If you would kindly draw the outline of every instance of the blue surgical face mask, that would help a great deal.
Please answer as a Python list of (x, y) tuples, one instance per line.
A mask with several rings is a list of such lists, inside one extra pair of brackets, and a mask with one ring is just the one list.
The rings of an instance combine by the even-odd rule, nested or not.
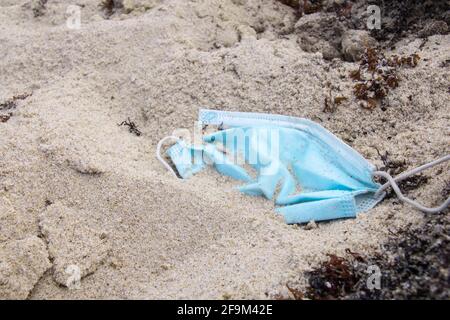
[[(263, 196), (269, 199), (275, 199), (276, 211), (282, 215), (287, 223), (305, 223), (312, 220), (319, 221), (355, 217), (357, 213), (369, 210), (384, 198), (385, 192), (378, 192), (381, 186), (373, 181), (374, 166), (367, 161), (357, 152), (324, 128), (309, 120), (285, 116), (253, 113), (229, 112), (210, 110), (200, 110), (199, 120), (201, 124), (225, 126), (229, 128), (206, 136), (202, 144), (190, 145), (180, 140), (167, 151), (180, 176), (185, 179), (201, 170), (208, 164), (213, 165), (218, 172), (245, 182), (239, 189), (243, 193), (255, 196)], [(256, 173), (255, 178), (243, 166), (248, 164)]]

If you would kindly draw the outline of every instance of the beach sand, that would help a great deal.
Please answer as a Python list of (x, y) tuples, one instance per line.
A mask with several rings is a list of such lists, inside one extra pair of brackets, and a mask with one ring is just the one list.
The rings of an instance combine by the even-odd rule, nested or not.
[[(377, 251), (388, 235), (408, 226), (419, 227), (424, 215), (392, 197), (355, 219), (318, 223), (316, 228), (285, 224), (275, 213), (273, 201), (240, 194), (235, 188), (241, 184), (209, 169), (185, 181), (175, 180), (155, 158), (155, 148), (159, 140), (179, 128), (192, 129), (200, 108), (281, 114), (312, 119), (334, 133), (378, 167), (384, 166), (377, 151), (388, 152), (391, 159), (405, 162), (404, 169), (411, 169), (449, 153), (449, 77), (450, 39), (449, 35), (432, 35), (423, 46), (423, 39), (405, 38), (386, 54), (420, 54), (422, 59), (416, 68), (402, 68), (400, 86), (388, 95), (389, 108), (366, 110), (352, 96), (353, 83), (347, 74), (359, 64), (338, 59), (326, 61), (320, 52), (306, 52), (299, 46), (295, 26), (298, 18), (292, 8), (271, 0), (136, 1), (132, 11), (114, 14), (107, 20), (95, 0), (77, 0), (72, 4), (81, 6), (81, 29), (71, 29), (66, 26), (68, 0), (49, 0), (44, 13), (34, 16), (32, 0), (2, 0), (0, 4), (0, 103), (21, 94), (8, 120), (0, 123), (0, 297), (26, 299), (111, 299), (199, 298), (226, 299), (288, 297), (286, 284), (300, 288), (305, 286), (304, 273), (326, 259), (328, 253), (343, 254), (347, 248), (362, 253)], [(440, 204), (447, 196), (442, 191), (450, 180), (449, 163), (424, 172), (429, 181), (407, 194), (430, 206)], [(328, 84), (334, 94), (350, 98), (331, 113), (323, 113), (324, 101), (329, 93)], [(130, 118), (143, 134), (137, 136), (118, 124)], [(70, 285), (79, 276), (82, 282)]]

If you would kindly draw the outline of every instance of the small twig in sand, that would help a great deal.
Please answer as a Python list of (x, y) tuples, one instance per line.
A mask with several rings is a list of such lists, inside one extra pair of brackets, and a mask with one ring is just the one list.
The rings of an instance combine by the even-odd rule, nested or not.
[(17, 100), (23, 100), (32, 95), (32, 93), (26, 93), (18, 95), (17, 95), (5, 101), (0, 103), (0, 110), (7, 110), (15, 108), (17, 105)]
[[(30, 96), (33, 93), (26, 93), (20, 95), (14, 96), (11, 98), (5, 101), (0, 103), (0, 111), (4, 111), (14, 109), (17, 107), (17, 100), (23, 100)], [(8, 112), (3, 114), (0, 113), (0, 123), (4, 123), (6, 122), (12, 117), (13, 113), (12, 112)]]
[(140, 136), (142, 134), (140, 130), (138, 129), (136, 124), (128, 118), (128, 119), (117, 125), (120, 126), (127, 126), (130, 133), (132, 133), (136, 135), (136, 136)]

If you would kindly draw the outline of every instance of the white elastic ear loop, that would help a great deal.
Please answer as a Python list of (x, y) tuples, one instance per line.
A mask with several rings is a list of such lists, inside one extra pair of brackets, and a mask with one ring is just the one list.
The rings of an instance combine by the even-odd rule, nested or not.
[(425, 207), (415, 201), (408, 198), (403, 195), (397, 184), (397, 182), (401, 181), (411, 176), (421, 172), (425, 170), (435, 166), (443, 162), (450, 160), (450, 154), (427, 164), (421, 166), (412, 170), (401, 174), (394, 178), (386, 172), (380, 171), (373, 172), (373, 176), (380, 176), (388, 180), (388, 182), (381, 186), (373, 197), (378, 198), (384, 190), (386, 190), (390, 185), (400, 200), (410, 204), (419, 210), (428, 213), (437, 213), (447, 208), (450, 204), (450, 197), (442, 204), (438, 207), (432, 208)]
[(161, 155), (161, 149), (164, 142), (168, 140), (174, 140), (178, 142), (179, 142), (183, 141), (179, 138), (175, 136), (167, 136), (163, 138), (158, 142), (156, 150), (156, 156), (159, 161), (164, 165), (167, 170), (173, 174), (176, 178), (180, 179), (176, 173), (169, 164), (165, 161)]

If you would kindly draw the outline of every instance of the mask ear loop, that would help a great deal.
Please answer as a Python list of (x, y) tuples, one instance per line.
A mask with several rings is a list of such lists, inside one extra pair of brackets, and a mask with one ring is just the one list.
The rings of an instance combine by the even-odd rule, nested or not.
[(377, 191), (374, 196), (376, 198), (380, 196), (388, 187), (392, 187), (392, 188), (400, 200), (404, 202), (408, 203), (419, 210), (428, 213), (437, 213), (442, 211), (447, 208), (450, 204), (450, 197), (439, 206), (434, 208), (429, 208), (422, 205), (415, 201), (404, 196), (401, 191), (397, 184), (397, 182), (401, 181), (411, 176), (442, 163), (450, 160), (450, 155), (448, 155), (427, 164), (426, 164), (407, 172), (405, 172), (394, 178), (386, 172), (380, 171), (373, 172), (373, 176), (380, 176), (388, 180), (388, 182), (381, 186)]
[(179, 138), (175, 136), (167, 136), (163, 138), (158, 142), (156, 150), (156, 156), (159, 161), (163, 164), (166, 169), (170, 172), (178, 179), (182, 180), (183, 179), (179, 178), (175, 171), (172, 168), (163, 158), (161, 155), (161, 149), (164, 142), (168, 140), (174, 140), (178, 142), (182, 142), (183, 141)]

